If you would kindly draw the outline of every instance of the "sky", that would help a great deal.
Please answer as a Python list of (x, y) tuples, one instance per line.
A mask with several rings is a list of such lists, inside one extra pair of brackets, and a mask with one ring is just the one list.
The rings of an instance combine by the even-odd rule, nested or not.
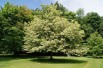
[(22, 5), (26, 6), (31, 9), (40, 8), (41, 8), (40, 5), (43, 4), (48, 4), (53, 3), (57, 1), (60, 3), (69, 10), (75, 12), (80, 8), (84, 8), (85, 14), (89, 12), (96, 12), (100, 15), (103, 16), (103, 0), (0, 0), (0, 6), (4, 6), (4, 5), (6, 2), (10, 2), (11, 4), (18, 5)]

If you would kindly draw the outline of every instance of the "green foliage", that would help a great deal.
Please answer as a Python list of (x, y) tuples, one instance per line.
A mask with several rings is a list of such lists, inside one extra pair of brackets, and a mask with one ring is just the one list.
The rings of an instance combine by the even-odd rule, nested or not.
[(84, 21), (84, 22), (91, 25), (93, 29), (98, 29), (101, 22), (101, 18), (100, 17), (97, 13), (92, 12), (90, 13), (89, 13), (85, 16)]
[(78, 9), (76, 13), (78, 18), (81, 18), (81, 20), (84, 16), (84, 9), (80, 9), (82, 8)]
[(56, 7), (56, 9), (62, 12), (61, 15), (62, 16), (63, 16), (69, 20), (67, 21), (70, 21), (75, 20), (76, 16), (76, 14), (74, 12), (70, 11), (69, 11), (62, 5), (58, 3), (58, 1), (54, 4)]
[(64, 12), (68, 11), (67, 10), (64, 6), (59, 3), (58, 4), (58, 0), (57, 3), (56, 1), (54, 5), (58, 7), (55, 9), (62, 11), (64, 15)]
[(81, 28), (85, 31), (86, 35), (86, 39), (87, 38), (91, 35), (90, 34), (96, 31), (98, 31), (99, 28), (101, 23), (101, 19), (99, 15), (97, 13), (91, 12), (92, 13), (88, 13), (83, 19), (83, 23), (81, 24)]
[(98, 31), (101, 35), (103, 38), (103, 17), (101, 17), (101, 21), (100, 26), (98, 30)]
[(28, 22), (32, 20), (33, 18), (32, 11), (27, 8), (24, 6), (15, 6), (11, 4), (9, 3), (10, 2), (6, 3), (4, 7), (1, 9), (1, 13), (5, 18), (9, 20), (10, 23), (11, 21), (11, 25), (14, 25), (18, 22)]
[[(42, 8), (43, 9), (38, 9), (37, 7), (37, 9), (33, 11), (33, 14), (37, 16), (42, 17), (44, 18), (45, 17), (44, 14), (48, 12), (50, 11), (54, 12), (56, 10), (58, 10), (58, 13), (59, 15), (64, 17), (68, 19), (68, 21), (71, 21), (76, 19), (76, 14), (74, 12), (70, 11), (69, 11), (62, 5), (57, 2), (53, 4), (50, 4), (52, 5), (51, 8), (49, 4), (48, 6), (42, 5), (41, 4)], [(45, 13), (45, 8), (46, 10), (49, 6), (50, 8), (50, 10), (49, 10), (46, 12)], [(52, 7), (52, 6), (56, 6), (53, 8), (57, 8), (55, 10), (51, 9)], [(44, 7), (43, 8), (43, 6), (44, 6)], [(56, 13), (57, 13), (57, 12), (56, 11)], [(43, 16), (41, 16), (41, 15), (42, 15)]]
[(22, 23), (27, 22), (28, 22), (32, 20), (33, 18), (32, 11), (23, 6), (15, 6), (9, 3), (6, 3), (4, 7), (1, 8), (0, 13), (0, 50), (4, 52), (14, 53), (15, 52), (21, 51), (23, 43), (23, 37), (24, 35), (23, 30), (23, 26), (24, 24)]
[(84, 13), (84, 9), (80, 9), (82, 8), (78, 9), (76, 12), (76, 16), (77, 20), (80, 24), (83, 24)]
[(24, 50), (28, 50), (26, 51), (31, 52), (40, 51), (45, 52), (56, 52), (60, 51), (65, 53), (69, 53), (71, 50), (76, 49), (77, 46), (79, 46), (79, 44), (82, 40), (82, 37), (84, 37), (84, 31), (80, 29), (80, 25), (77, 22), (73, 21), (71, 22), (73, 23), (66, 21), (68, 20), (60, 16), (60, 13), (57, 9), (56, 11), (56, 6), (52, 5), (46, 5), (48, 6), (43, 6), (42, 10), (43, 12), (42, 18), (40, 17), (35, 16), (33, 21), (30, 23), (25, 25), (25, 33), (24, 42), (25, 40)]
[(87, 42), (89, 49), (88, 53), (92, 56), (97, 57), (102, 55), (103, 53), (103, 39), (101, 35), (99, 34), (97, 33), (99, 32), (94, 32), (94, 33), (90, 35), (90, 36), (87, 40)]
[(70, 21), (71, 23), (71, 21), (76, 19), (76, 14), (74, 12), (70, 11), (66, 11), (66, 12), (63, 13), (65, 14), (61, 15), (68, 19), (68, 21)]
[[(100, 17), (97, 13), (93, 12), (88, 13), (85, 17), (84, 14), (84, 10), (82, 9), (78, 9), (76, 13), (69, 11), (62, 5), (57, 2), (56, 3), (49, 5), (41, 5), (42, 7), (41, 9), (31, 10), (27, 8), (24, 6), (16, 6), (9, 3), (6, 3), (0, 10), (0, 53), (15, 53), (22, 50), (22, 44), (24, 47), (23, 48), (29, 52), (39, 51), (46, 52), (61, 52), (68, 53), (73, 55), (75, 54), (80, 56), (87, 53), (87, 51), (89, 47), (89, 50), (88, 53), (92, 55), (93, 56), (98, 56), (102, 55), (103, 49), (102, 45), (103, 29), (103, 17)], [(86, 44), (87, 42), (88, 46), (88, 47), (87, 49)], [(85, 30), (85, 38), (84, 36), (84, 32)], [(25, 41), (25, 45), (24, 44), (24, 40)], [(79, 21), (79, 25), (78, 23)], [(81, 30), (82, 28), (83, 30)], [(25, 32), (25, 36), (24, 34)], [(83, 37), (83, 41), (82, 39)]]

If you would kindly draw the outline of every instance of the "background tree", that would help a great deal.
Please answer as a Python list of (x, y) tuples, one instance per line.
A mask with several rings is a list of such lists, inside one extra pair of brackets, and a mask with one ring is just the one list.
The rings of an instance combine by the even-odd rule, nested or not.
[(96, 31), (98, 31), (99, 28), (101, 23), (101, 18), (97, 13), (93, 12), (89, 13), (83, 18), (83, 25), (82, 23), (81, 28), (85, 31), (86, 35), (86, 39), (87, 38), (91, 35), (90, 34)]
[(71, 50), (76, 49), (77, 45), (78, 47), (80, 42), (81, 42), (82, 38), (84, 35), (84, 31), (80, 29), (80, 25), (76, 22), (75, 21), (71, 23), (67, 21), (68, 20), (60, 16), (60, 12), (56, 9), (56, 6), (52, 5), (46, 5), (48, 6), (43, 5), (42, 8), (43, 15), (41, 19), (41, 17), (37, 17), (35, 16), (34, 20), (30, 23), (26, 25), (24, 29), (25, 29), (25, 33), (24, 42), (25, 40), (24, 50), (27, 50), (29, 52), (35, 52), (35, 51), (39, 52), (37, 51), (42, 52), (40, 51), (45, 52), (50, 52), (51, 56), (50, 58), (52, 59), (52, 54), (53, 52), (57, 52), (61, 51), (59, 52), (69, 53)]
[(98, 33), (100, 33), (103, 38), (103, 17), (101, 17), (101, 21), (99, 29), (98, 28)]
[(56, 9), (60, 11), (61, 11), (61, 16), (63, 16), (69, 20), (67, 21), (72, 21), (74, 19), (75, 21), (76, 17), (76, 14), (74, 12), (70, 11), (61, 4), (57, 2), (59, 1), (55, 2), (54, 4), (51, 4), (57, 6), (57, 8)]
[(101, 35), (99, 34), (97, 33), (99, 32), (94, 32), (94, 33), (90, 35), (91, 36), (87, 39), (87, 43), (89, 48), (88, 54), (94, 57), (102, 56), (103, 54), (103, 39)]
[(63, 16), (65, 12), (68, 11), (62, 4), (58, 3), (58, 1), (53, 4), (58, 7), (55, 9), (62, 11), (63, 13), (62, 14)]
[(81, 8), (76, 11), (76, 15), (77, 21), (81, 24), (83, 24), (84, 13), (84, 9)]
[(68, 19), (68, 21), (72, 22), (70, 21), (75, 20), (76, 20), (76, 14), (74, 12), (70, 11), (66, 11), (63, 16)]
[(0, 31), (1, 29), (0, 33), (1, 37), (0, 36), (1, 44), (0, 43), (1, 48), (0, 49), (4, 51), (5, 52), (7, 52), (17, 54), (17, 52), (22, 50), (23, 40), (24, 32), (23, 31), (23, 27), (24, 23), (23, 25), (24, 22), (28, 22), (32, 20), (33, 18), (32, 11), (23, 6), (15, 6), (9, 3), (6, 3), (4, 7), (1, 8), (0, 13)]

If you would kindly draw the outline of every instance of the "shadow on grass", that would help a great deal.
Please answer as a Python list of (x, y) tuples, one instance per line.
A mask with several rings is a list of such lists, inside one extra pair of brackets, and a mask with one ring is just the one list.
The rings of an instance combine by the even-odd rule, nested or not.
[[(29, 59), (35, 58), (36, 59), (37, 58), (42, 59), (40, 58), (44, 58), (44, 56), (37, 56), (25, 55), (20, 55), (16, 56), (12, 55), (0, 55), (0, 61), (8, 61), (21, 59), (27, 59), (31, 58)], [(45, 58), (46, 58), (46, 57), (45, 56)]]
[(61, 63), (59, 64), (63, 63), (61, 64), (66, 63), (68, 63), (73, 64), (71, 63), (75, 64), (86, 63), (88, 61), (81, 60), (71, 59), (67, 59), (63, 58), (65, 59), (61, 58), (56, 58), (55, 60), (55, 58), (51, 60), (48, 58), (47, 57), (49, 56), (32, 56), (24, 55), (20, 56), (6, 55), (0, 55), (0, 62), (3, 61), (9, 61), (13, 60), (26, 59), (32, 59), (30, 61), (34, 62), (45, 63), (56, 63), (54, 64), (58, 63), (56, 64)]
[(54, 59), (50, 60), (50, 59), (43, 58), (41, 59), (34, 59), (30, 60), (33, 62), (46, 63), (58, 63), (56, 64), (61, 63), (59, 64), (63, 63), (61, 64), (65, 63), (69, 63), (72, 64), (73, 62), (73, 64), (86, 63), (87, 61), (80, 60), (72, 59)]

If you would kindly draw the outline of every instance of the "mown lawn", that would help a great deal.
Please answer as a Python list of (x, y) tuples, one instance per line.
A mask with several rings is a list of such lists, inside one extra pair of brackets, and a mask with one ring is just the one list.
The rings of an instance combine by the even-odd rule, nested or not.
[(0, 56), (0, 68), (103, 68), (103, 59), (102, 58), (100, 59), (89, 58), (83, 57), (54, 57), (54, 59), (53, 60), (49, 60), (48, 57), (19, 57), (5, 56)]

